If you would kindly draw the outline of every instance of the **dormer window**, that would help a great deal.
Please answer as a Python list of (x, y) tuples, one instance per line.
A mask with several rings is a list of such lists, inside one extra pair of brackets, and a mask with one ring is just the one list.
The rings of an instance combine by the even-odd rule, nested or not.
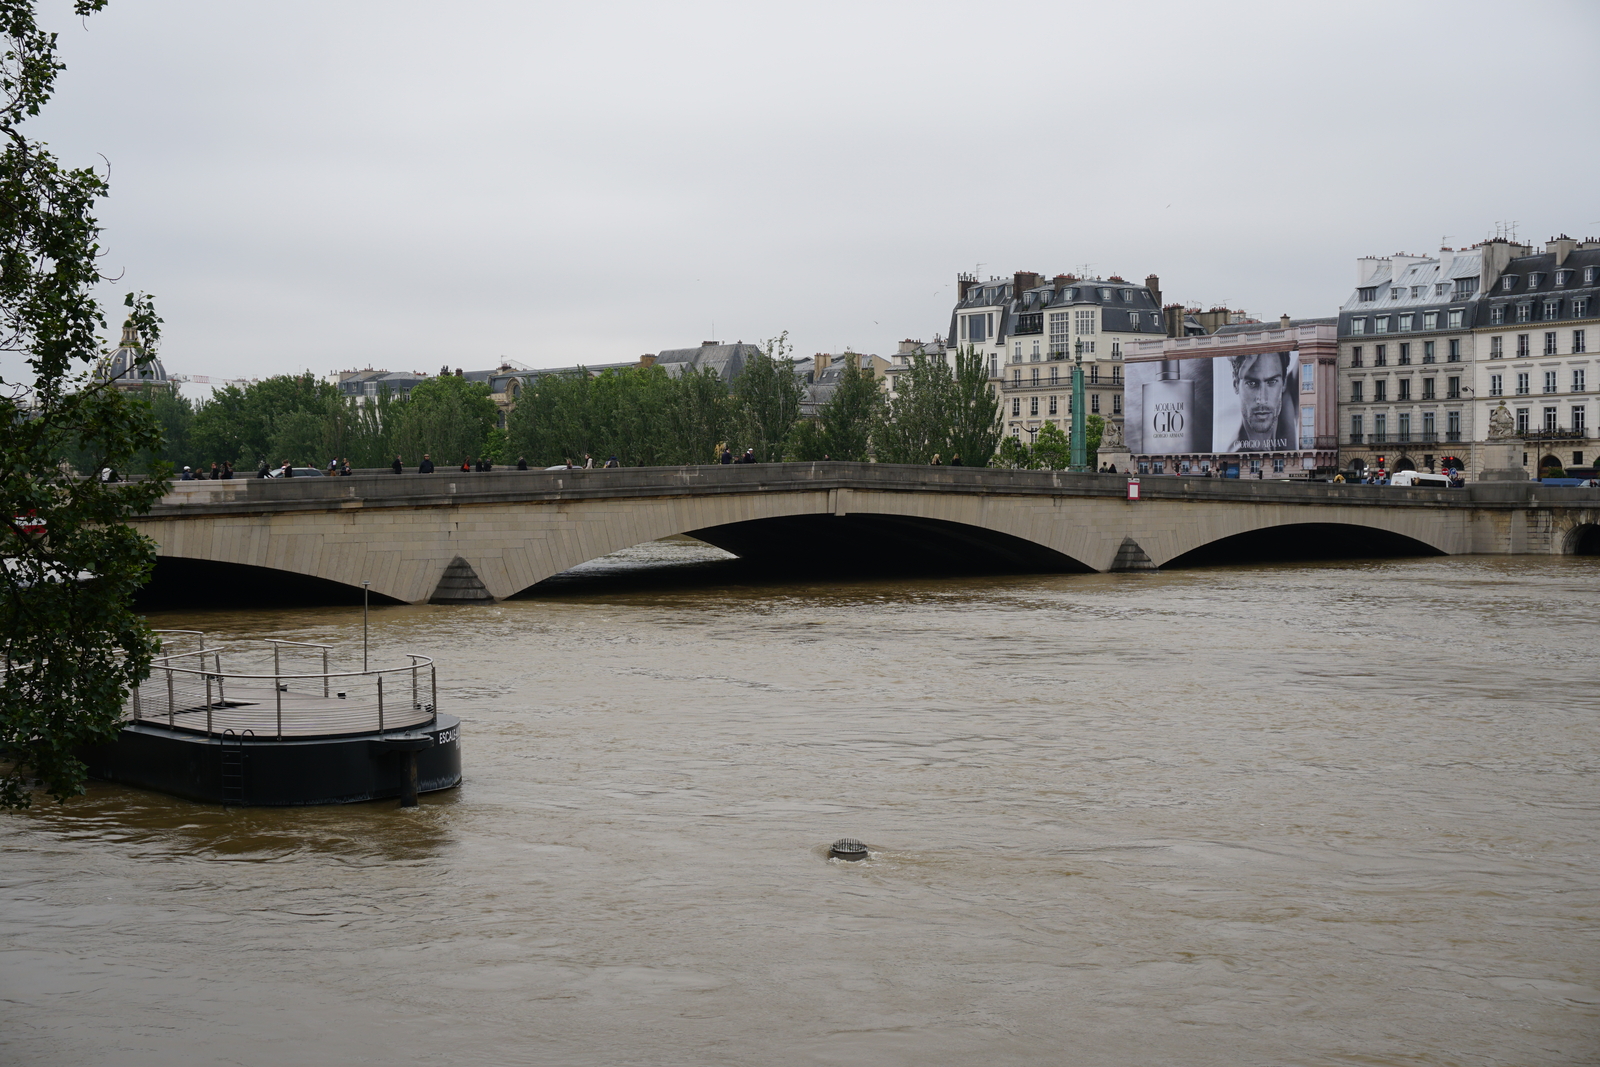
[(1560, 270), (1555, 273), (1555, 286), (1562, 287), (1568, 284), (1574, 272), (1571, 270)]
[(1358, 300), (1362, 302), (1371, 302), (1377, 300), (1377, 287), (1364, 287), (1358, 289)]
[(1502, 291), (1509, 291), (1513, 289), (1517, 281), (1517, 277), (1508, 275), (1501, 278), (1501, 285)]
[(1405, 291), (1402, 287), (1395, 287), (1390, 289), (1390, 298), (1396, 300), (1403, 298)]
[(1478, 277), (1455, 278), (1455, 286), (1454, 299), (1462, 299), (1477, 291), (1478, 285)]
[(1583, 274), (1583, 284), (1588, 285), (1594, 284), (1596, 279), (1596, 268), (1592, 266), (1584, 268)]
[(1134, 298), (1134, 291), (1131, 289), (1127, 289), (1122, 292), (1124, 302), (1133, 302)]
[(1441, 297), (1445, 296), (1448, 288), (1447, 284), (1441, 283), (1434, 285), (1434, 295), (1437, 297)]
[(1415, 299), (1423, 296), (1426, 289), (1426, 286), (1419, 285), (1411, 287), (1411, 297)]
[(1077, 288), (1067, 288), (1062, 291), (1063, 298), (1069, 300), (1076, 299), (1078, 294)]
[(1528, 277), (1528, 286), (1530, 290), (1540, 286), (1545, 276), (1541, 273), (1531, 273)]
[(1113, 299), (1113, 290), (1109, 288), (1101, 288), (1099, 291), (1099, 295), (1102, 300), (1109, 300)]

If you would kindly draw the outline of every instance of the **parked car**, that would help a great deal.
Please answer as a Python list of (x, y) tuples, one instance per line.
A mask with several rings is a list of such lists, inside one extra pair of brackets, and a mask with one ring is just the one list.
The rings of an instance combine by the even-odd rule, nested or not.
[[(326, 473), (319, 469), (312, 467), (292, 467), (293, 477), (322, 477)], [(285, 476), (281, 467), (269, 471), (269, 478), (279, 478)]]

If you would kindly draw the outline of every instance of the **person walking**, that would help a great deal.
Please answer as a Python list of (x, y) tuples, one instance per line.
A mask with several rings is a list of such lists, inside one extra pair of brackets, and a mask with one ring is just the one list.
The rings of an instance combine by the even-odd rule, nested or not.
[(423, 459), (419, 464), (418, 471), (419, 474), (430, 474), (434, 472), (435, 467), (430, 454), (425, 453)]
[(594, 463), (592, 455), (586, 453), (584, 457), (584, 469), (593, 469)]
[(464, 473), (471, 473), (473, 469), (471, 460), (469, 456), (463, 460), (459, 468), (460, 471)]
[(930, 465), (938, 466), (942, 464), (941, 456), (938, 453), (934, 454)]
[(958, 453), (954, 453), (949, 465), (954, 466), (962, 466), (964, 465)]
[(256, 476), (259, 479), (265, 479), (270, 477), (270, 473), (269, 466), (266, 460), (262, 457)]
[(231, 461), (224, 461), (222, 465), (221, 477), (225, 480), (233, 480), (235, 471)]
[(608, 469), (619, 468), (620, 464), (616, 456), (613, 453), (606, 461), (604, 466)]
[(394, 474), (398, 475), (403, 473), (403, 464), (401, 456), (397, 454), (391, 466), (391, 468)]
[(720, 463), (724, 465), (732, 464), (734, 460), (733, 454), (730, 447), (724, 446), (720, 456)]
[(525, 471), (529, 469), (528, 463), (525, 457), (519, 456), (517, 462), (516, 469), (520, 471)]
[(294, 477), (294, 473), (291, 461), (286, 459), (282, 464), (280, 477), (286, 478), (290, 478)]
[(210, 480), (220, 480), (221, 472), (220, 464), (213, 462), (210, 469)]

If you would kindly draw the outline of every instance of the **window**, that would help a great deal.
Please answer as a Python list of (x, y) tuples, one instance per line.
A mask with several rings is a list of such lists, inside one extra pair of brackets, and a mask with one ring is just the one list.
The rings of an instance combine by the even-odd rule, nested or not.
[(1490, 311), (1490, 324), (1495, 325), (1503, 324), (1505, 320), (1505, 304), (1496, 304), (1491, 306)]
[(1095, 333), (1095, 311), (1091, 309), (1075, 311), (1075, 332), (1079, 335), (1091, 335)]
[(1274, 457), (1272, 460), (1272, 470), (1276, 473), (1282, 473), (1285, 468), (1285, 460), (1281, 457)]
[(1367, 320), (1364, 318), (1354, 318), (1350, 320), (1350, 333), (1353, 335), (1361, 335), (1366, 333)]
[(1428, 400), (1436, 399), (1435, 394), (1436, 379), (1430, 377), (1423, 379), (1423, 387), (1422, 400)]
[(1422, 362), (1425, 364), (1430, 364), (1435, 362), (1435, 342), (1430, 340), (1423, 342), (1423, 355)]
[(1410, 294), (1413, 299), (1421, 297), (1426, 290), (1426, 286), (1420, 285), (1411, 286)]
[(1586, 369), (1578, 368), (1571, 371), (1571, 386), (1573, 392), (1583, 392), (1585, 389)]
[(1058, 413), (1058, 397), (1054, 395), (1048, 396), (1048, 414), (1055, 417)]
[(1350, 430), (1352, 443), (1361, 443), (1363, 432), (1364, 418), (1359, 414), (1355, 414), (1350, 416)]
[(1572, 331), (1572, 353), (1582, 353), (1586, 351), (1586, 343), (1585, 330), (1580, 329)]
[(1020, 341), (1014, 342), (1013, 362), (1020, 362), (1022, 354), (1022, 346)]
[(1353, 381), (1351, 384), (1351, 402), (1356, 403), (1364, 402), (1363, 390), (1365, 384), (1361, 381)]
[(1021, 381), (1021, 368), (1013, 368), (1013, 384), (1020, 385)]
[(1092, 364), (1089, 369), (1089, 384), (1099, 384), (1099, 370), (1097, 364)]
[(1259, 474), (1262, 470), (1262, 461), (1258, 458), (1252, 458), (1249, 462), (1249, 469), (1251, 474)]
[(1390, 289), (1390, 298), (1394, 300), (1402, 299), (1405, 295), (1405, 289), (1402, 287), (1394, 287)]
[(1547, 331), (1544, 335), (1544, 355), (1550, 355), (1557, 354), (1557, 334), (1553, 331)]
[(1586, 436), (1586, 409), (1584, 405), (1574, 406), (1570, 411), (1571, 421), (1571, 432), (1576, 436)]
[(1398, 365), (1410, 365), (1411, 361), (1411, 344), (1408, 342), (1403, 342), (1398, 345)]
[(1423, 319), (1424, 329), (1429, 330), (1437, 329), (1438, 325), (1438, 314), (1435, 310), (1423, 313)]
[(976, 343), (982, 343), (987, 336), (986, 331), (987, 316), (983, 314), (966, 316), (966, 336), (969, 341)]
[(1049, 368), (1049, 380), (1052, 385), (1059, 383), (1059, 367), (1053, 364)]
[(1565, 270), (1558, 270), (1555, 274), (1555, 286), (1559, 287), (1563, 287), (1569, 283), (1574, 272), (1569, 269)]
[(1090, 394), (1091, 405), (1090, 409), (1091, 413), (1100, 413), (1100, 394)]
[(1122, 297), (1125, 302), (1131, 303), (1134, 299), (1134, 290), (1130, 289), (1126, 289), (1122, 291)]
[(1501, 287), (1502, 291), (1509, 291), (1513, 289), (1517, 280), (1516, 276), (1508, 276), (1502, 276), (1501, 283)]
[(1459, 376), (1451, 376), (1447, 378), (1447, 398), (1456, 399), (1460, 397), (1460, 382), (1461, 380)]
[(1431, 441), (1435, 439), (1436, 433), (1436, 427), (1435, 412), (1423, 412), (1422, 423), (1422, 441)]
[(1387, 379), (1374, 380), (1374, 401), (1381, 403), (1387, 401)]
[(1446, 413), (1447, 427), (1446, 432), (1448, 441), (1456, 442), (1460, 440), (1460, 425), (1461, 417), (1459, 411), (1451, 411)]
[(1449, 328), (1454, 329), (1462, 328), (1464, 321), (1464, 309), (1452, 309), (1448, 311), (1448, 322)]
[(1490, 376), (1490, 396), (1495, 397), (1503, 396), (1503, 375), (1499, 374), (1494, 374)]
[(1544, 373), (1544, 387), (1543, 391), (1546, 393), (1553, 393), (1557, 392), (1557, 371), (1550, 370)]
[(1373, 366), (1387, 366), (1387, 345), (1376, 345), (1374, 351), (1374, 361)]
[(998, 354), (991, 353), (989, 359), (989, 377), (994, 378), (999, 377), (998, 368)]
[(1543, 432), (1552, 433), (1558, 429), (1558, 408), (1551, 406), (1543, 407)]
[(1408, 378), (1402, 378), (1397, 381), (1398, 393), (1397, 399), (1400, 401), (1408, 401), (1412, 399), (1412, 380)]
[(1490, 343), (1490, 358), (1503, 358), (1503, 336), (1497, 335), (1491, 338)]
[(1112, 398), (1113, 404), (1113, 415), (1121, 415), (1123, 412), (1123, 398), (1122, 394), (1113, 394)]
[(1517, 395), (1528, 395), (1530, 391), (1530, 374), (1527, 372), (1519, 372), (1517, 375), (1517, 384), (1516, 391)]
[(1434, 286), (1434, 295), (1440, 297), (1444, 296), (1448, 287), (1445, 284), (1441, 283)]
[(1379, 316), (1375, 318), (1375, 332), (1381, 334), (1389, 332), (1390, 316)]
[(1516, 320), (1518, 323), (1531, 321), (1531, 309), (1532, 305), (1528, 303), (1516, 304)]
[(1588, 309), (1589, 299), (1586, 297), (1575, 298), (1572, 302), (1572, 314), (1574, 318), (1587, 318), (1589, 313)]
[(1315, 392), (1315, 364), (1301, 364), (1301, 393)]
[(1014, 397), (1013, 396), (1011, 408), (1012, 408), (1011, 413), (1013, 417), (1020, 416), (1020, 398)]
[(1403, 314), (1398, 317), (1398, 331), (1403, 332), (1411, 331), (1413, 328), (1414, 315), (1410, 314)]
[(1516, 355), (1519, 357), (1526, 357), (1530, 355), (1530, 335), (1526, 334), (1518, 334), (1517, 341)]
[(1031, 374), (1030, 379), (1031, 384), (1035, 386), (1039, 385), (1040, 375), (1040, 370), (1037, 366), (1030, 369)]
[(1123, 355), (1121, 338), (1113, 338), (1112, 341), (1111, 353), (1110, 354), (1112, 359), (1121, 359)]
[(1115, 292), (1110, 288), (1101, 288), (1099, 291), (1100, 300), (1107, 301), (1112, 300)]
[(1560, 310), (1561, 302), (1558, 298), (1557, 300), (1548, 300), (1543, 303), (1543, 318), (1546, 320), (1552, 320), (1560, 317)]
[(1529, 409), (1524, 407), (1515, 409), (1515, 415), (1516, 433), (1521, 436), (1526, 436), (1529, 431)]
[(1587, 285), (1594, 284), (1597, 274), (1595, 266), (1584, 267), (1583, 276), (1583, 284)]
[(1031, 359), (1036, 362), (1040, 360), (1041, 356), (1040, 345), (1040, 341), (1036, 339), (1032, 341)]
[(1448, 350), (1448, 362), (1459, 362), (1461, 358), (1461, 343), (1460, 339), (1451, 339), (1447, 342)]
[(1111, 370), (1112, 382), (1115, 385), (1119, 385), (1122, 383), (1121, 370), (1121, 366), (1113, 366)]
[(1029, 416), (1039, 416), (1039, 397), (1034, 396), (1029, 398), (1030, 402)]
[(1538, 288), (1542, 283), (1544, 278), (1544, 274), (1539, 272), (1531, 272), (1528, 277), (1528, 288), (1533, 289)]
[(1353, 346), (1350, 351), (1351, 355), (1350, 364), (1351, 367), (1361, 367), (1363, 364), (1363, 350), (1362, 346)]
[(1467, 278), (1461, 278), (1455, 279), (1455, 291), (1453, 295), (1457, 299), (1467, 297), (1478, 290), (1478, 276)]
[(1386, 414), (1374, 414), (1373, 425), (1373, 443), (1384, 443), (1387, 433), (1387, 418)]
[(1368, 302), (1375, 301), (1377, 297), (1377, 287), (1364, 287), (1358, 289), (1358, 300), (1362, 302)]
[(1070, 312), (1056, 312), (1049, 315), (1049, 337), (1050, 351), (1057, 354), (1066, 352), (1069, 344), (1069, 328)]

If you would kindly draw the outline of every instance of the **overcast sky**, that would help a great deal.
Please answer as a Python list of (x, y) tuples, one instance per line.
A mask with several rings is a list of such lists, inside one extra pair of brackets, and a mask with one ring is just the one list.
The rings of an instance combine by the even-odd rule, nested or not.
[(100, 206), (112, 300), (134, 287), (155, 293), (167, 327), (163, 357), (172, 373), (254, 377), (303, 369), (489, 367), (506, 357), (534, 366), (616, 361), (712, 339), (756, 341), (788, 329), (797, 351), (876, 350), (946, 330), (957, 271), (1160, 275), (1166, 300), (1242, 307), (1262, 317), (1330, 315), (1353, 287), (1355, 257), (1474, 243), (1513, 219), (1522, 238), (1600, 234), (1600, 145), (1590, 115), (1599, 85), (1600, 5), (1589, 0), (1423, 3), (873, 3), (569, 3), (120, 0), (80, 25), (64, 0), (44, 0), (68, 65), (57, 99), (30, 128), (71, 165), (110, 162), (112, 196)]

